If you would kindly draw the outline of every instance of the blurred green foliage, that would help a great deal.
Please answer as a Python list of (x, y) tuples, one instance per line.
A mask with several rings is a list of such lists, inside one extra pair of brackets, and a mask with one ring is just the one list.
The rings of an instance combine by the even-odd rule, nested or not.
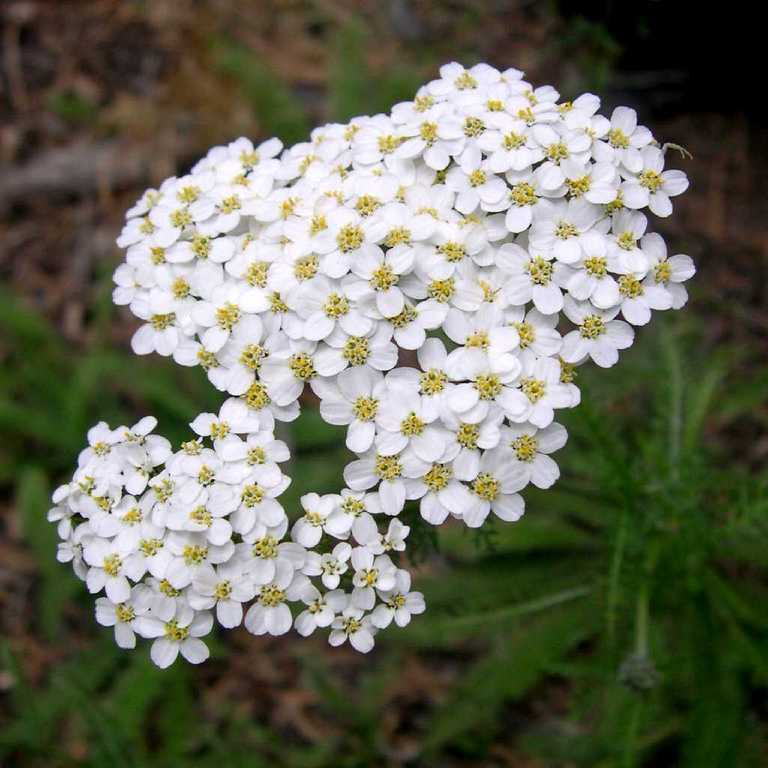
[[(406, 631), (381, 634), (380, 650), (350, 691), (329, 669), (330, 654), (301, 656), (305, 685), (318, 693), (323, 713), (340, 727), (317, 745), (293, 743), (259, 723), (244, 719), (233, 701), (212, 715), (201, 711), (194, 670), (179, 664), (164, 672), (150, 665), (146, 649), (127, 655), (116, 648), (108, 631), (92, 626), (85, 646), (70, 653), (41, 686), (32, 686), (6, 643), (1, 665), (12, 681), (8, 694), (13, 717), (0, 732), (0, 762), (7, 765), (117, 767), (335, 766), (347, 768), (385, 764), (380, 722), (388, 690), (406, 654), (460, 659), (464, 671), (442, 702), (417, 717), (421, 741), (414, 765), (439, 766), (449, 757), (483, 760), (495, 739), (513, 733), (518, 746), (545, 765), (605, 766), (676, 765), (691, 768), (761, 765), (768, 742), (765, 723), (752, 715), (768, 688), (768, 529), (766, 481), (749, 473), (722, 434), (724, 425), (738, 425), (764, 397), (767, 367), (733, 382), (734, 358), (703, 357), (695, 322), (665, 317), (639, 334), (639, 342), (612, 371), (580, 371), (583, 403), (564, 418), (572, 437), (558, 458), (564, 475), (552, 491), (526, 491), (528, 514), (518, 525), (496, 525), (476, 535), (456, 525), (436, 534), (411, 511), (407, 514), (424, 553), (437, 544), (443, 564), (421, 582), (430, 609)], [(217, 407), (219, 397), (198, 372), (180, 369), (167, 361), (139, 359), (108, 344), (108, 327), (114, 320), (105, 279), (101, 278), (87, 345), (69, 348), (53, 328), (10, 296), (0, 296), (0, 324), (6, 356), (0, 376), (0, 482), (15, 495), (19, 521), (40, 573), (34, 596), (35, 625), (47, 638), (70, 638), (67, 610), (86, 621), (91, 605), (80, 584), (55, 562), (55, 534), (44, 519), (51, 484), (66, 476), (94, 418), (126, 423), (146, 412), (158, 415), (162, 432), (178, 442), (196, 412)], [(264, 129), (290, 142), (307, 135), (307, 116), (301, 104), (248, 50), (214, 42), (217, 64), (239, 84)], [(387, 73), (373, 91), (364, 58), (365, 32), (352, 25), (338, 37), (329, 98), (337, 118), (378, 110), (413, 93), (414, 79), (406, 72)], [(290, 510), (304, 489), (334, 490), (344, 456), (337, 431), (308, 409), (285, 433), (295, 454), (289, 473), (298, 479), (284, 497)], [(565, 711), (556, 717), (509, 717), (515, 703), (543, 696), (553, 687), (565, 690)], [(63, 724), (87, 745), (86, 755), (77, 763), (61, 749)], [(214, 644), (214, 657), (224, 656), (224, 646)]]

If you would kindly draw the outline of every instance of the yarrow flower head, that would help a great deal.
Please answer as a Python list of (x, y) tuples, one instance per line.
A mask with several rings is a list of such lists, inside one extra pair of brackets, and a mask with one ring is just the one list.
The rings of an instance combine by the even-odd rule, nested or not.
[[(533, 87), (519, 70), (451, 64), (390, 113), (317, 128), (307, 141), (285, 149), (277, 138), (256, 145), (244, 138), (210, 150), (185, 176), (168, 179), (133, 205), (117, 242), (127, 255), (115, 273), (114, 299), (142, 321), (131, 342), (136, 354), (156, 352), (186, 366), (199, 366), (226, 398), (217, 413), (201, 413), (192, 420), (190, 438), (175, 448), (155, 434), (153, 418), (112, 429), (102, 421), (90, 430), (71, 482), (56, 489), (49, 515), (61, 538), (58, 554), (96, 597), (96, 621), (113, 629), (118, 646), (132, 649), (138, 636), (151, 641), (151, 659), (164, 668), (181, 656), (194, 664), (209, 657), (204, 638), (215, 624), (273, 636), (327, 630), (330, 643), (370, 652), (381, 629), (405, 626), (426, 607), (402, 562), (411, 529), (398, 518), (407, 504), (415, 505), (428, 525), (454, 520), (475, 529), (494, 517), (512, 523), (524, 515), (526, 486), (548, 489), (561, 474), (552, 455), (568, 439), (556, 413), (581, 401), (573, 368), (589, 361), (609, 368), (656, 312), (683, 307), (695, 268), (687, 255), (669, 255), (653, 219), (668, 216), (689, 182), (680, 170), (666, 169), (665, 151), (631, 109), (619, 106), (608, 118), (598, 115), (600, 100), (590, 93), (566, 102), (552, 86)], [(283, 472), (289, 448), (274, 436), (275, 422), (296, 419), (307, 386), (319, 400), (323, 420), (344, 427), (346, 447), (355, 455), (342, 472), (346, 487), (333, 494), (304, 493), (299, 509), (285, 509), (279, 499), (292, 480)]]

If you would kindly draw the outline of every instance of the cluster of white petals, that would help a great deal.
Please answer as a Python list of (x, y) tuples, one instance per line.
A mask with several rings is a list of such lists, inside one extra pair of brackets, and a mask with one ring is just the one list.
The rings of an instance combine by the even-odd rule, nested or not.
[[(73, 482), (57, 490), (50, 518), (59, 521), (60, 559), (71, 561), (97, 599), (97, 619), (114, 627), (119, 645), (133, 646), (136, 634), (153, 639), (152, 658), (163, 667), (181, 654), (194, 663), (208, 657), (202, 639), (214, 623), (277, 635), (294, 627), (302, 636), (328, 626), (330, 642), (369, 651), (377, 630), (425, 610), (421, 593), (410, 591), (410, 575), (398, 566), (410, 529), (397, 518), (410, 500), (429, 524), (453, 518), (477, 528), (492, 514), (508, 522), (522, 517), (524, 487), (550, 488), (560, 473), (550, 454), (566, 444), (566, 430), (554, 420), (556, 409), (576, 407), (580, 399), (573, 369), (588, 360), (609, 368), (655, 311), (682, 307), (688, 298), (683, 283), (696, 272), (688, 255), (669, 255), (642, 209), (663, 218), (689, 183), (682, 171), (664, 170), (665, 152), (629, 108), (618, 107), (609, 119), (598, 114), (599, 99), (590, 93), (565, 103), (553, 87), (532, 88), (520, 71), (452, 64), (392, 112), (316, 128), (308, 141), (285, 150), (277, 138), (255, 146), (245, 138), (212, 150), (187, 174), (146, 192), (130, 210), (118, 243), (128, 254), (115, 273), (114, 301), (144, 321), (131, 342), (137, 354), (156, 352), (186, 366), (202, 365), (214, 387), (228, 395), (219, 414), (201, 414), (191, 424), (196, 436), (174, 453), (165, 439), (149, 434), (153, 420), (112, 430), (102, 423), (92, 430)], [(295, 420), (306, 384), (319, 399), (323, 420), (346, 428), (346, 445), (357, 457), (346, 466), (340, 494), (302, 496), (302, 509), (287, 514), (277, 499), (290, 482), (278, 466), (289, 458), (286, 444), (274, 439), (275, 422)]]

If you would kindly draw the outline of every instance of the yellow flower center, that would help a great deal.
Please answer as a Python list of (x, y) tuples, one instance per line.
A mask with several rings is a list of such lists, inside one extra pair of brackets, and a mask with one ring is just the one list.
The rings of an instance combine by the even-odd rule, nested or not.
[(269, 266), (269, 262), (258, 261), (250, 264), (245, 273), (245, 280), (252, 286), (264, 288), (267, 282), (267, 274)]
[(521, 380), (521, 389), (531, 403), (537, 403), (546, 393), (546, 384), (544, 381), (535, 379), (530, 377), (527, 377)]
[(246, 484), (241, 493), (241, 501), (246, 507), (251, 508), (262, 502), (265, 496), (265, 491), (258, 483)]
[(102, 566), (106, 574), (111, 577), (115, 577), (118, 576), (122, 563), (120, 556), (116, 554), (111, 554), (104, 557)]
[(477, 187), (482, 185), (486, 183), (487, 179), (487, 175), (482, 169), (477, 169), (469, 175), (469, 182), (472, 187)]
[(639, 178), (640, 185), (648, 189), (652, 193), (657, 192), (661, 187), (663, 183), (662, 177), (658, 172), (651, 170), (645, 170), (640, 173)]
[(438, 126), (436, 122), (426, 121), (421, 123), (419, 130), (419, 136), (427, 145), (431, 145), (438, 139)]
[(375, 290), (384, 291), (397, 284), (399, 277), (389, 264), (384, 263), (374, 270), (373, 274), (370, 280), (370, 284)]
[(546, 147), (545, 152), (548, 159), (554, 163), (558, 163), (562, 160), (569, 158), (569, 152), (567, 146), (564, 142), (557, 142)]
[(337, 235), (336, 241), (340, 250), (345, 253), (359, 248), (362, 244), (364, 240), (364, 233), (360, 226), (349, 224), (342, 227)]
[(231, 331), (234, 326), (238, 323), (241, 315), (240, 309), (234, 304), (229, 302), (217, 309), (216, 314), (217, 323), (219, 327), (227, 331)]
[(574, 198), (578, 198), (582, 196), (587, 192), (588, 192), (591, 186), (591, 180), (590, 176), (586, 175), (579, 178), (573, 179), (570, 178), (566, 179), (566, 183), (570, 196)]
[(489, 345), (489, 339), (488, 332), (484, 330), (478, 330), (468, 336), (465, 341), (465, 346), (471, 348), (487, 349)]
[(411, 306), (405, 305), (403, 310), (398, 315), (388, 318), (394, 328), (403, 328), (417, 318), (417, 311)]
[(515, 453), (518, 460), (525, 462), (532, 462), (536, 455), (538, 448), (538, 440), (534, 437), (530, 435), (522, 435), (512, 440), (510, 444)]
[(410, 230), (405, 227), (395, 227), (388, 233), (384, 241), (384, 246), (391, 248), (400, 245), (407, 245), (411, 243), (412, 236)]
[(455, 282), (453, 278), (448, 278), (444, 280), (434, 280), (428, 284), (427, 291), (429, 297), (434, 299), (441, 303), (446, 303), (450, 301), (455, 291)]
[(413, 411), (406, 418), (401, 421), (400, 427), (401, 433), (407, 437), (418, 436), (422, 434), (426, 426), (425, 422), (418, 417)]
[(316, 371), (311, 356), (306, 353), (296, 353), (289, 358), (289, 368), (294, 377), (302, 381), (308, 381), (316, 375)]
[(592, 256), (584, 259), (584, 266), (587, 273), (591, 276), (599, 279), (605, 277), (607, 273), (607, 262), (606, 258), (598, 256)]
[(477, 88), (478, 82), (469, 72), (465, 71), (454, 80), (454, 86), (459, 90), (469, 90)]
[(477, 137), (483, 133), (486, 129), (485, 123), (479, 117), (468, 116), (465, 120), (463, 126), (464, 135), (470, 138)]
[(498, 396), (502, 390), (502, 383), (499, 377), (494, 374), (480, 374), (477, 378), (474, 384), (475, 388), (479, 394), (480, 399), (485, 400), (491, 400)]
[(182, 642), (188, 638), (189, 634), (189, 627), (179, 627), (177, 622), (175, 619), (165, 623), (165, 637), (176, 642)]
[(297, 260), (294, 266), (294, 276), (300, 281), (304, 281), (310, 279), (316, 275), (318, 270), (318, 257), (313, 254), (301, 258)]
[(438, 247), (437, 249), (445, 258), (447, 262), (454, 263), (459, 262), (465, 258), (467, 254), (465, 247), (461, 244), (453, 241), (447, 241)]
[(283, 603), (286, 597), (285, 591), (273, 584), (262, 587), (258, 599), (259, 603), (266, 607), (275, 607)]
[(213, 517), (209, 510), (204, 506), (200, 505), (192, 510), (189, 516), (191, 521), (206, 528), (210, 528), (213, 521)]
[(600, 316), (592, 314), (586, 317), (580, 327), (580, 335), (586, 339), (595, 339), (605, 332), (605, 323)]
[(550, 283), (553, 271), (553, 264), (540, 256), (538, 256), (528, 262), (526, 266), (526, 270), (530, 276), (532, 283), (544, 286)]
[(278, 553), (278, 538), (269, 535), (266, 535), (256, 540), (252, 546), (252, 554), (256, 557), (267, 559), (272, 559), (276, 557)]
[(182, 551), (182, 557), (187, 565), (200, 565), (207, 559), (208, 553), (208, 547), (203, 545), (186, 545)]
[(170, 214), (170, 221), (173, 227), (182, 229), (191, 225), (193, 221), (191, 214), (185, 209), (177, 209)]
[(248, 344), (243, 349), (239, 358), (240, 363), (247, 368), (253, 371), (258, 371), (261, 365), (262, 360), (267, 356), (267, 351), (261, 346), (257, 344)]
[(462, 447), (470, 449), (476, 449), (479, 436), (479, 427), (475, 424), (461, 423), (456, 434), (457, 441)]
[(342, 352), (342, 356), (353, 366), (357, 366), (365, 364), (370, 354), (369, 343), (368, 338), (357, 336), (350, 336), (345, 343)]
[(373, 420), (377, 414), (379, 402), (378, 400), (372, 397), (364, 396), (360, 396), (353, 402), (353, 411), (357, 419), (365, 422)]
[(627, 231), (620, 234), (617, 239), (617, 244), (623, 249), (629, 251), (634, 250), (636, 246), (636, 239), (634, 235), (631, 231)]
[(670, 264), (668, 262), (664, 261), (655, 266), (654, 271), (654, 278), (657, 283), (665, 284), (671, 279), (672, 271)]
[(164, 330), (171, 326), (175, 321), (176, 318), (175, 313), (167, 313), (165, 314), (155, 314), (151, 317), (150, 322), (152, 326), (155, 330)]
[(578, 230), (574, 225), (566, 221), (559, 221), (555, 228), (555, 236), (560, 239), (564, 240), (578, 235)]
[(374, 196), (368, 194), (364, 194), (359, 197), (355, 205), (355, 208), (360, 215), (364, 217), (370, 216), (372, 214), (381, 206), (380, 200)]
[(533, 205), (537, 202), (538, 198), (532, 185), (526, 182), (521, 182), (514, 185), (509, 192), (509, 196), (514, 205), (521, 207)]
[(472, 490), (476, 495), (485, 500), (491, 502), (497, 497), (499, 490), (499, 481), (489, 473), (484, 472), (479, 474), (472, 484)]
[(640, 281), (635, 276), (629, 275), (622, 275), (618, 281), (618, 285), (621, 295), (627, 298), (633, 299), (643, 295), (644, 289)]
[(402, 470), (401, 464), (397, 456), (384, 456), (377, 454), (375, 459), (374, 472), (380, 479), (390, 481), (399, 477)]
[(427, 395), (434, 395), (443, 391), (448, 379), (447, 374), (441, 370), (433, 368), (420, 374), (420, 393)]
[(627, 149), (629, 146), (629, 139), (621, 129), (615, 128), (608, 131), (608, 139), (611, 146), (618, 149)]
[(527, 322), (516, 322), (512, 325), (517, 329), (520, 341), (519, 342), (520, 348), (524, 349), (530, 346), (535, 340), (535, 329), (533, 325)]
[(452, 471), (450, 466), (445, 464), (433, 464), (430, 470), (423, 476), (423, 480), (431, 492), (437, 492), (444, 489), (448, 484), (452, 476)]
[(135, 611), (132, 606), (123, 603), (116, 605), (115, 611), (117, 620), (122, 623), (127, 623), (133, 621), (135, 618)]
[(260, 410), (267, 406), (271, 403), (271, 399), (268, 394), (265, 386), (260, 382), (254, 382), (245, 393), (244, 398), (247, 405), (254, 410)]

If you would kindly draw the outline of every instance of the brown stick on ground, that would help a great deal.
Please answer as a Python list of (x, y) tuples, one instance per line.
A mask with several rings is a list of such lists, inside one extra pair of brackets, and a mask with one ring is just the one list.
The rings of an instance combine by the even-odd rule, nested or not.
[(80, 143), (43, 152), (25, 165), (0, 167), (0, 216), (4, 213), (11, 204), (39, 196), (58, 198), (73, 195), (85, 195), (132, 186), (138, 186), (150, 177), (149, 156), (134, 145), (129, 146), (115, 139), (98, 143)]

